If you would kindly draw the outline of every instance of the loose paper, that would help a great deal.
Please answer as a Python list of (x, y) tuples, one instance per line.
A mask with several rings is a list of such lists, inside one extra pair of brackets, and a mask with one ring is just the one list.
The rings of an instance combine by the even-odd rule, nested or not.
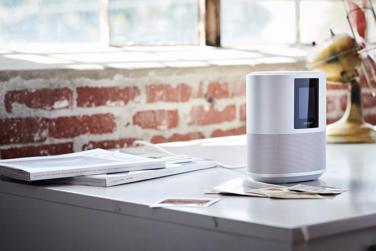
[(318, 199), (325, 198), (320, 195), (332, 195), (339, 194), (345, 191), (344, 189), (332, 187), (316, 186), (311, 186), (299, 184), (292, 186), (284, 186), (265, 183), (253, 181), (248, 179), (236, 178), (223, 183), (211, 189), (210, 189), (205, 193), (210, 194), (227, 194), (247, 196), (256, 197), (265, 197), (279, 199)]
[(177, 198), (171, 197), (173, 198), (166, 198), (155, 203), (150, 206), (150, 207), (154, 208), (155, 207), (208, 207), (215, 203), (219, 201), (219, 198)]
[(333, 195), (340, 194), (346, 191), (345, 189), (333, 187), (321, 186), (311, 186), (302, 184), (298, 184), (291, 187), (289, 187), (289, 190), (302, 192), (306, 192), (324, 195)]

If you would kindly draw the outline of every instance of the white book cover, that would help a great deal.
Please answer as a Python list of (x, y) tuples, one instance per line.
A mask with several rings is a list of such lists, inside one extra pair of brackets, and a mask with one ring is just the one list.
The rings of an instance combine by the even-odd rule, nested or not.
[(189, 163), (175, 164), (171, 164), (167, 163), (166, 168), (162, 169), (152, 170), (134, 171), (119, 173), (97, 175), (93, 175), (76, 177), (64, 180), (63, 182), (66, 183), (78, 185), (87, 185), (94, 186), (107, 187), (135, 182), (174, 175), (184, 173), (200, 170), (217, 167), (217, 161), (199, 160), (195, 160)]
[(89, 175), (109, 173), (150, 169), (157, 169), (165, 167), (165, 161), (113, 151), (111, 151), (100, 149), (96, 149), (81, 152), (52, 156), (32, 157), (11, 159), (7, 160), (0, 160), (0, 174), (12, 178), (27, 181), (45, 180), (50, 179), (72, 177), (83, 175)]

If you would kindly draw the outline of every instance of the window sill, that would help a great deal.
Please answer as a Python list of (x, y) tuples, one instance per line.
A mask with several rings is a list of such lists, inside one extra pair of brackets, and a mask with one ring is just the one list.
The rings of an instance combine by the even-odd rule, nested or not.
[(295, 66), (300, 69), (304, 67), (304, 61), (306, 54), (306, 49), (287, 47), (257, 47), (248, 49), (230, 49), (210, 47), (185, 46), (173, 47), (127, 47), (123, 48), (107, 47), (102, 47), (94, 45), (66, 45), (62, 46), (20, 45), (16, 47), (0, 48), (0, 71), (23, 71), (58, 70), (88, 70), (123, 69), (127, 70), (142, 69), (167, 68), (180, 68), (199, 67), (222, 66), (248, 66), (275, 65), (277, 68), (284, 65)]

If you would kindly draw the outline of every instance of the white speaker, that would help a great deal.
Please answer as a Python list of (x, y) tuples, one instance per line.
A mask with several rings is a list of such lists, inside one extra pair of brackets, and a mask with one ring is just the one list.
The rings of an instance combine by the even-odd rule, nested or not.
[(326, 78), (321, 72), (298, 72), (256, 72), (248, 74), (246, 82), (247, 130), (247, 169), (253, 179), (264, 182), (277, 183), (298, 182), (316, 179), (325, 171), (326, 159), (326, 140), (325, 136), (326, 124)]

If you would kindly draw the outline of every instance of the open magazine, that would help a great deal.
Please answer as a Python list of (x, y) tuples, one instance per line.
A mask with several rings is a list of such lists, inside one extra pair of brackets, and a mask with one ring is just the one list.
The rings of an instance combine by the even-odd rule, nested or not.
[(54, 156), (30, 157), (5, 160), (0, 160), (0, 174), (12, 178), (20, 180), (29, 181), (43, 180), (59, 178), (74, 177), (84, 175), (89, 175), (119, 172), (165, 168), (165, 160), (147, 158), (147, 157), (133, 155), (120, 152), (104, 150), (102, 149), (95, 149), (86, 151)]

